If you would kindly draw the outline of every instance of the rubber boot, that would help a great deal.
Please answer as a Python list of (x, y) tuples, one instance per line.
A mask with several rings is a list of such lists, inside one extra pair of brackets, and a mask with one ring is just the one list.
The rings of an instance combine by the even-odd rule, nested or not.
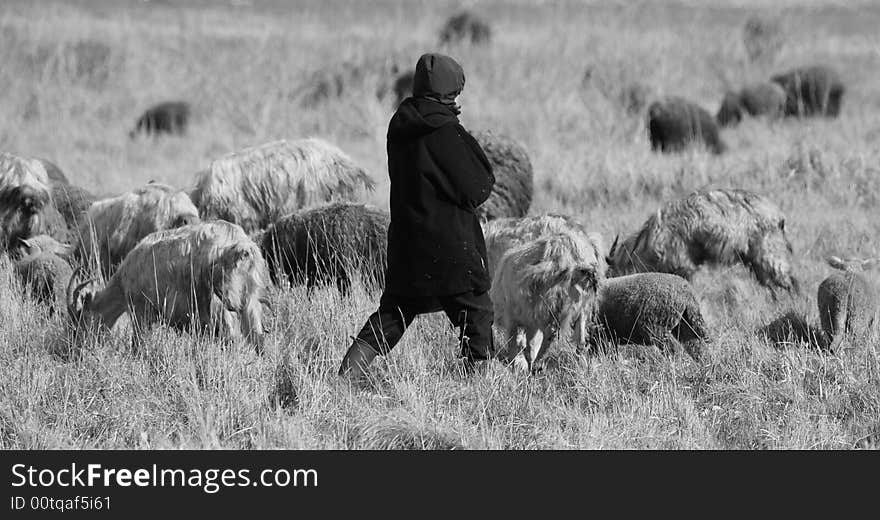
[(379, 353), (368, 344), (361, 341), (355, 340), (350, 347), (342, 361), (338, 373), (339, 376), (348, 376), (351, 380), (360, 381), (364, 379), (366, 375), (366, 368)]

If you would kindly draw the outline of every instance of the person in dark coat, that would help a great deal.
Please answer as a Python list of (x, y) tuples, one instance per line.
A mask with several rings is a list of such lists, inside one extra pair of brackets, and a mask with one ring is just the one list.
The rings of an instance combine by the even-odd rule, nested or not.
[(413, 83), (413, 95), (402, 102), (390, 122), (387, 137), (388, 167), (391, 184), (386, 283), (378, 310), (372, 314), (350, 347), (341, 364), (338, 374), (360, 379), (366, 367), (379, 354), (385, 355), (393, 348), (417, 315), (442, 310), (458, 329), (459, 345), (467, 368), (472, 368), (476, 361), (489, 359), (494, 347), (492, 338), (493, 306), (488, 294), (490, 284), (484, 239), (476, 208), (489, 197), (495, 181), (491, 165), (478, 143), (461, 125), (458, 118), (460, 109), (455, 100), (464, 86), (465, 78), (462, 68), (453, 58), (438, 54), (424, 54), (417, 62)]

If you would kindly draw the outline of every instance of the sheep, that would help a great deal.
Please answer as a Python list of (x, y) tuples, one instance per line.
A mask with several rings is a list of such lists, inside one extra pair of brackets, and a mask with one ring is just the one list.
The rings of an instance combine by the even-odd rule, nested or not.
[(594, 248), (604, 251), (601, 236), (587, 232), (586, 228), (572, 217), (565, 215), (547, 214), (518, 218), (502, 218), (489, 221), (483, 224), (483, 229), (487, 255), (487, 267), (490, 277), (494, 276), (496, 268), (502, 256), (511, 248), (533, 240), (541, 236), (558, 233), (571, 234), (577, 234), (592, 243)]
[(339, 148), (321, 139), (309, 138), (295, 141), (281, 140), (272, 142), (225, 156), (212, 162), (210, 168), (200, 174), (190, 195), (203, 219), (221, 219), (238, 224), (249, 233), (266, 228), (271, 223), (292, 212), (332, 200), (351, 200), (359, 187), (372, 192), (376, 184), (366, 172)]
[(828, 117), (838, 117), (840, 110), (843, 96), (847, 90), (836, 70), (823, 65), (813, 65), (794, 69), (772, 76), (771, 81), (780, 85), (786, 91), (786, 99), (784, 111), (784, 115), (799, 117), (822, 115)]
[(765, 116), (771, 119), (775, 119), (783, 115), (786, 99), (786, 93), (780, 85), (772, 82), (763, 82), (747, 85), (736, 92), (726, 92), (716, 117), (717, 122), (721, 127), (738, 125), (745, 115), (754, 117)]
[(106, 276), (110, 276), (115, 268), (136, 245), (141, 239), (153, 232), (182, 226), (199, 222), (198, 211), (186, 193), (164, 184), (150, 183), (142, 187), (118, 196), (97, 201), (91, 204), (83, 217), (78, 230), (78, 242), (75, 249), (75, 256), (82, 261), (91, 261), (98, 260), (101, 271)]
[(730, 265), (741, 262), (752, 271), (758, 282), (774, 291), (778, 288), (797, 293), (799, 289), (799, 282), (792, 274), (792, 247), (785, 233), (785, 216), (776, 205), (764, 196), (746, 190), (724, 189), (694, 191), (685, 198), (668, 202), (644, 222), (639, 230), (619, 244), (617, 238), (609, 251), (609, 277), (638, 272), (662, 272), (676, 274), (689, 280), (703, 264)]
[(859, 342), (863, 342), (876, 336), (877, 327), (880, 323), (880, 299), (877, 289), (865, 275), (858, 271), (871, 268), (876, 264), (878, 259), (870, 259), (862, 261), (852, 260), (845, 261), (833, 256), (827, 259), (828, 264), (840, 270), (833, 273), (823, 280), (817, 289), (817, 305), (827, 347), (833, 352), (838, 351), (844, 339), (848, 337)]
[(72, 270), (66, 259), (70, 254), (72, 249), (69, 245), (60, 243), (48, 235), (40, 235), (27, 239), (21, 239), (23, 246), (24, 256), (14, 262), (14, 270), (24, 286), (28, 288), (33, 296), (41, 303), (49, 307), (51, 314), (57, 309), (64, 309), (64, 302), (65, 288), (72, 274)]
[(480, 44), (489, 43), (492, 33), (490, 26), (485, 20), (473, 12), (466, 10), (457, 13), (448, 19), (440, 31), (440, 43), (445, 44), (469, 41), (472, 44)]
[(663, 273), (639, 273), (613, 278), (606, 278), (598, 287), (595, 310), (588, 336), (591, 348), (598, 346), (598, 338), (606, 338), (616, 343), (653, 344), (663, 347), (670, 347), (679, 352), (681, 348), (695, 360), (701, 359), (704, 346), (710, 339), (697, 299), (690, 284), (679, 276)]
[(170, 101), (160, 103), (150, 107), (137, 119), (134, 129), (130, 131), (129, 137), (134, 138), (139, 132), (156, 135), (163, 133), (179, 135), (185, 133), (188, 125), (191, 111), (189, 103), (182, 101)]
[[(594, 300), (597, 286), (606, 274), (601, 252), (597, 251), (593, 244), (579, 233), (556, 233), (542, 236), (509, 249), (500, 259), (491, 284), (490, 295), (500, 328), (506, 333), (500, 357), (520, 368), (534, 371), (558, 332), (572, 326), (577, 319), (576, 342), (580, 350), (584, 347), (588, 309)], [(514, 339), (519, 328), (524, 329), (528, 351), (520, 354), (526, 345)]]
[(48, 175), (42, 164), (37, 160), (20, 157), (9, 153), (0, 152), (0, 252), (10, 253), (17, 248), (20, 239), (29, 237), (38, 233), (42, 224), (44, 208), (49, 204), (51, 198)]
[(212, 330), (233, 341), (243, 337), (261, 354), (263, 345), (262, 302), (265, 295), (266, 265), (259, 247), (237, 225), (221, 221), (196, 223), (148, 234), (130, 251), (106, 285), (99, 288), (95, 280), (81, 281), (84, 268), (78, 269), (71, 278), (66, 294), (68, 314), (75, 330), (87, 329), (110, 330), (122, 314), (129, 313), (133, 327), (132, 346), (135, 351), (142, 343), (143, 333), (156, 323), (161, 322), (179, 330), (195, 327), (201, 330)]
[(510, 137), (490, 131), (475, 131), (473, 135), (491, 163), (496, 182), (489, 197), (478, 209), (478, 216), (484, 221), (505, 217), (523, 217), (528, 213), (533, 197), (533, 169), (527, 153), (523, 146)]
[(338, 202), (288, 215), (270, 226), (263, 235), (261, 245), (273, 283), (279, 283), (283, 275), (292, 283), (305, 282), (310, 289), (320, 282), (335, 282), (341, 292), (347, 293), (354, 273), (360, 273), (368, 287), (384, 287), (384, 276), (387, 264), (387, 234), (390, 218), (388, 213), (368, 205)]
[(680, 97), (671, 97), (653, 102), (648, 108), (648, 131), (652, 149), (666, 153), (682, 151), (692, 144), (704, 144), (712, 154), (722, 154), (727, 148), (725, 143), (721, 140), (715, 119), (703, 108), (691, 102)]

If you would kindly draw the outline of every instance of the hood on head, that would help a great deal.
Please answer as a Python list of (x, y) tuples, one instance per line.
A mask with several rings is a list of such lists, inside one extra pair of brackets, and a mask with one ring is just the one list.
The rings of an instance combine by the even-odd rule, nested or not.
[(420, 97), (428, 96), (443, 100), (453, 99), (461, 93), (465, 83), (465, 76), (461, 65), (449, 56), (433, 53), (421, 55), (416, 65), (413, 80), (413, 97)]

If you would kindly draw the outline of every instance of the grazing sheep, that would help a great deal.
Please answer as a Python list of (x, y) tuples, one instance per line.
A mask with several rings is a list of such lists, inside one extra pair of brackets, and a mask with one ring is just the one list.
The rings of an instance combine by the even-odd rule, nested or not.
[(473, 135), (491, 163), (496, 181), (489, 197), (478, 209), (478, 214), (483, 221), (506, 217), (523, 217), (528, 213), (533, 197), (533, 169), (527, 153), (523, 146), (508, 136), (488, 131), (476, 131)]
[(829, 67), (821, 65), (814, 65), (790, 70), (772, 77), (770, 80), (780, 85), (786, 91), (785, 115), (798, 117), (823, 115), (827, 117), (838, 117), (840, 110), (843, 96), (846, 89), (837, 72)]
[(595, 318), (589, 336), (591, 346), (596, 346), (596, 339), (603, 337), (616, 343), (653, 344), (664, 347), (671, 347), (677, 351), (682, 347), (695, 361), (701, 358), (704, 344), (709, 338), (699, 304), (691, 286), (686, 280), (678, 276), (662, 273), (641, 273), (614, 278), (608, 278), (599, 284)]
[(19, 240), (38, 234), (44, 220), (43, 211), (51, 199), (48, 174), (42, 164), (37, 160), (24, 158), (0, 151), (0, 252), (11, 252), (19, 246)]
[(827, 259), (830, 266), (843, 270), (832, 273), (818, 286), (817, 301), (820, 319), (828, 348), (836, 353), (842, 342), (847, 336), (859, 342), (863, 342), (875, 336), (877, 331), (875, 326), (880, 325), (880, 296), (877, 289), (867, 277), (860, 271), (874, 268), (880, 259), (874, 258), (865, 260), (849, 259), (845, 260), (832, 256)]
[(671, 97), (664, 100), (656, 101), (650, 105), (648, 112), (648, 128), (651, 145), (653, 150), (659, 150), (665, 153), (682, 151), (692, 144), (704, 144), (713, 154), (722, 154), (726, 149), (726, 145), (720, 138), (717, 124), (712, 116), (703, 108), (691, 102), (679, 97)]
[(111, 329), (122, 313), (129, 313), (133, 327), (132, 345), (136, 350), (143, 338), (143, 332), (159, 321), (182, 331), (192, 326), (217, 332), (230, 339), (244, 338), (262, 353), (263, 331), (262, 318), (266, 276), (265, 262), (259, 248), (238, 225), (218, 221), (193, 224), (149, 234), (132, 249), (103, 288), (97, 288), (95, 280), (81, 282), (82, 269), (75, 272), (67, 288), (67, 305), (69, 314), (75, 327)]
[(750, 268), (760, 283), (773, 289), (778, 288), (798, 292), (798, 283), (792, 274), (792, 247), (785, 233), (785, 217), (779, 208), (767, 198), (745, 190), (718, 189), (705, 191), (695, 191), (685, 198), (668, 202), (646, 221), (638, 231), (619, 244), (615, 241), (609, 253), (609, 277), (638, 272), (662, 272), (676, 274), (690, 280), (702, 264), (732, 265), (739, 262)]
[(182, 135), (186, 131), (189, 121), (191, 109), (189, 103), (182, 101), (171, 101), (157, 104), (147, 109), (138, 119), (133, 130), (129, 133), (129, 137), (133, 138), (140, 132), (150, 135), (157, 135), (161, 133), (174, 134)]
[(167, 185), (156, 183), (150, 183), (138, 189), (110, 198), (93, 202), (83, 217), (78, 232), (78, 242), (75, 252), (79, 260), (90, 260), (99, 259), (102, 272), (108, 277), (115, 268), (136, 245), (142, 239), (151, 233), (199, 222), (198, 211), (186, 193)]
[(740, 91), (726, 93), (716, 117), (718, 123), (721, 127), (738, 125), (745, 116), (759, 117), (757, 116), (765, 116), (771, 119), (775, 119), (783, 115), (786, 98), (786, 93), (778, 84), (771, 82), (763, 82), (745, 86)]
[(28, 287), (32, 295), (41, 303), (49, 307), (52, 314), (57, 309), (64, 309), (64, 302), (65, 288), (72, 274), (72, 269), (65, 259), (71, 252), (70, 246), (58, 242), (53, 238), (47, 235), (39, 235), (28, 239), (21, 239), (24, 255), (14, 263), (14, 269), (25, 287)]
[[(584, 346), (588, 308), (593, 302), (598, 284), (604, 277), (605, 267), (601, 252), (579, 233), (559, 233), (541, 236), (531, 241), (513, 247), (502, 256), (493, 277), (490, 294), (499, 325), (506, 333), (501, 357), (525, 369), (534, 369), (560, 330), (570, 327), (574, 320), (578, 321), (576, 344), (580, 350)], [(519, 328), (524, 329), (528, 351), (519, 355), (527, 346), (514, 339)]]
[(578, 222), (572, 217), (566, 215), (545, 214), (519, 218), (502, 218), (489, 221), (483, 224), (483, 229), (487, 255), (487, 266), (490, 277), (494, 275), (497, 266), (501, 258), (509, 249), (536, 239), (541, 236), (560, 233), (565, 234), (576, 234), (591, 242), (598, 251), (605, 251), (601, 238), (598, 234), (588, 233), (585, 227)]
[(399, 106), (402, 101), (406, 98), (412, 96), (412, 92), (414, 79), (414, 71), (410, 70), (399, 75), (395, 80), (392, 87), (395, 97), (395, 107)]
[(455, 14), (448, 19), (441, 30), (440, 35), (440, 43), (445, 44), (469, 41), (472, 44), (478, 44), (489, 43), (492, 35), (490, 26), (484, 19), (472, 12), (466, 10)]
[(321, 139), (310, 138), (292, 141), (280, 140), (231, 154), (213, 161), (209, 169), (201, 173), (190, 195), (203, 219), (221, 219), (238, 224), (248, 233), (265, 228), (271, 223), (292, 212), (318, 204), (335, 200), (352, 200), (358, 188), (373, 191), (375, 183), (364, 170), (339, 148)]
[(348, 292), (354, 273), (360, 273), (365, 283), (378, 288), (384, 287), (384, 276), (387, 263), (387, 234), (390, 218), (387, 212), (363, 204), (334, 203), (302, 211), (284, 217), (268, 228), (263, 236), (261, 245), (273, 282), (278, 283), (284, 275), (292, 283), (306, 283), (309, 288), (321, 283), (335, 282), (341, 292)]

